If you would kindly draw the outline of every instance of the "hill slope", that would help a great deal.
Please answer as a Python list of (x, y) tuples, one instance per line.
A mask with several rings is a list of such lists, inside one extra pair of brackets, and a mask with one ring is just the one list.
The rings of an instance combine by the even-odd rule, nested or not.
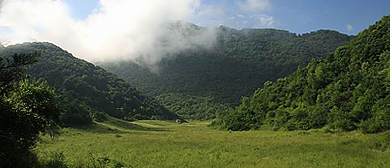
[(354, 39), (346, 45), (340, 47), (331, 55), (324, 59), (316, 59), (312, 61), (304, 68), (300, 68), (290, 76), (278, 79), (276, 82), (267, 82), (262, 89), (256, 90), (252, 97), (243, 99), (241, 105), (227, 115), (219, 118), (213, 123), (227, 129), (240, 130), (263, 128), (270, 127), (274, 129), (285, 129), (289, 130), (319, 128), (326, 126), (336, 129), (348, 130), (361, 129), (366, 132), (378, 132), (386, 130), (390, 128), (390, 93), (390, 16), (385, 16), (374, 25), (363, 31)]
[(105, 116), (100, 114), (108, 114), (112, 116), (131, 120), (138, 119), (156, 119), (173, 120), (179, 117), (172, 113), (164, 107), (157, 103), (153, 98), (143, 95), (138, 91), (127, 83), (113, 74), (107, 72), (103, 69), (85, 61), (74, 57), (69, 53), (54, 45), (49, 43), (24, 43), (26, 44), (9, 46), (0, 51), (5, 55), (9, 55), (15, 53), (22, 53), (41, 52), (40, 60), (27, 69), (28, 74), (36, 78), (43, 78), (47, 80), (50, 85), (54, 87), (59, 95), (59, 99), (64, 109), (64, 113), (62, 116), (62, 121), (68, 124), (78, 124), (90, 121), (90, 118), (99, 119)]
[(237, 30), (224, 27), (220, 27), (217, 34), (217, 41), (214, 47), (210, 49), (198, 48), (183, 51), (179, 53), (172, 59), (165, 59), (158, 64), (158, 73), (150, 72), (147, 68), (131, 62), (125, 62), (110, 64), (101, 64), (102, 67), (116, 74), (125, 79), (145, 93), (153, 95), (157, 95), (169, 93), (173, 93), (196, 96), (210, 96), (215, 97), (217, 101), (236, 105), (243, 95), (249, 96), (257, 88), (262, 85), (265, 81), (272, 80), (291, 74), (299, 66), (304, 64), (314, 57), (324, 57), (333, 51), (339, 46), (349, 41), (351, 37), (334, 31), (322, 30), (302, 35), (293, 34), (286, 31), (267, 29), (251, 29)]
[[(339, 46), (349, 41), (352, 37), (334, 31), (322, 30), (301, 35), (297, 35), (286, 31), (269, 29), (251, 29), (237, 30), (225, 27), (219, 27), (216, 31), (216, 40), (214, 45), (210, 48), (198, 46), (178, 53), (172, 57), (166, 58), (157, 64), (158, 73), (151, 72), (147, 67), (131, 62), (107, 63), (99, 63), (103, 68), (116, 74), (149, 95), (158, 96), (158, 101), (172, 111), (189, 119), (207, 119), (214, 118), (217, 112), (224, 113), (228, 108), (239, 104), (241, 96), (249, 96), (256, 88), (261, 87), (265, 81), (272, 80), (291, 74), (299, 66), (305, 65), (311, 58), (324, 57), (333, 51)], [(183, 25), (179, 32), (187, 34), (194, 34), (198, 31), (202, 31), (207, 28)], [(180, 27), (179, 22), (175, 27)]]

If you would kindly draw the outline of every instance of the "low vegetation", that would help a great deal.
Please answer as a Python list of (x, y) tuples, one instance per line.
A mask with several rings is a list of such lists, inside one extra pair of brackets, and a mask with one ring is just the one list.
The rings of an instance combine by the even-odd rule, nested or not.
[(152, 167), (262, 167), (390, 167), (390, 162), (390, 131), (379, 134), (363, 134), (359, 132), (341, 132), (331, 133), (324, 129), (305, 131), (255, 131), (233, 132), (217, 130), (208, 127), (209, 122), (191, 122), (182, 124), (160, 121), (143, 121), (129, 122), (111, 118), (107, 121), (95, 123), (88, 127), (78, 128), (66, 128), (61, 130), (62, 134), (53, 140), (44, 135), (34, 150), (37, 154), (42, 167), (131, 167), (135, 168)]

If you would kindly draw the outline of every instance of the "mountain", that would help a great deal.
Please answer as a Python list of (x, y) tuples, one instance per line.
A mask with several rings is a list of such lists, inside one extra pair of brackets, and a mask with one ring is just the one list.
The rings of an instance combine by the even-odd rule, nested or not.
[[(300, 35), (281, 30), (267, 29), (248, 29), (238, 30), (220, 26), (216, 32), (216, 41), (212, 48), (207, 48), (197, 47), (179, 52), (172, 57), (166, 58), (157, 64), (158, 72), (151, 72), (147, 67), (131, 62), (102, 63), (98, 64), (105, 69), (116, 74), (138, 88), (143, 92), (150, 95), (156, 96), (168, 94), (169, 96), (176, 95), (181, 98), (186, 97), (190, 99), (191, 96), (204, 97), (211, 97), (218, 106), (222, 104), (232, 107), (239, 104), (242, 96), (248, 96), (265, 82), (270, 80), (273, 81), (280, 77), (286, 76), (295, 71), (297, 67), (306, 65), (311, 58), (324, 57), (332, 52), (339, 46), (349, 41), (352, 37), (334, 31), (326, 30), (322, 30)], [(164, 104), (171, 100), (158, 99)], [(190, 26), (185, 26), (187, 31), (192, 32), (188, 30)], [(191, 26), (197, 28), (194, 31), (202, 28)]]
[(49, 43), (25, 43), (23, 44), (13, 45), (3, 48), (0, 55), (9, 56), (15, 53), (30, 53), (39, 52), (41, 55), (38, 62), (27, 68), (27, 73), (36, 78), (43, 78), (54, 88), (59, 96), (59, 101), (63, 108), (62, 121), (67, 125), (76, 125), (90, 122), (92, 119), (99, 120), (104, 119), (105, 114), (115, 117), (128, 120), (143, 119), (151, 119), (172, 120), (180, 118), (162, 106), (153, 98), (142, 94), (123, 80), (99, 67), (80, 59), (74, 57), (69, 53), (54, 45)]
[(227, 29), (221, 26), (217, 43), (213, 49), (200, 49), (186, 50), (178, 54), (172, 59), (164, 59), (157, 65), (159, 70), (157, 74), (152, 72), (146, 67), (132, 62), (123, 62), (111, 64), (99, 64), (105, 69), (118, 75), (147, 94), (158, 95), (165, 93), (180, 93), (189, 95), (204, 96), (213, 96), (221, 102), (227, 102), (231, 104), (237, 104), (243, 95), (249, 95), (266, 81), (291, 74), (297, 67), (304, 64), (314, 57), (324, 57), (339, 46), (350, 40), (350, 36), (340, 34), (336, 32), (332, 31), (323, 30), (302, 35), (296, 35), (285, 31), (262, 29), (258, 30), (252, 29), (241, 30)]
[(227, 129), (240, 130), (267, 128), (292, 130), (299, 129), (325, 128), (348, 131), (358, 129), (365, 132), (372, 133), (384, 131), (390, 129), (390, 23), (390, 16), (384, 16), (381, 20), (358, 34), (358, 36), (348, 43), (338, 48), (335, 52), (324, 59), (314, 59), (307, 66), (300, 68), (288, 77), (280, 78), (274, 82), (266, 82), (263, 88), (257, 89), (251, 97), (243, 99), (241, 105), (234, 110), (216, 120), (213, 125)]

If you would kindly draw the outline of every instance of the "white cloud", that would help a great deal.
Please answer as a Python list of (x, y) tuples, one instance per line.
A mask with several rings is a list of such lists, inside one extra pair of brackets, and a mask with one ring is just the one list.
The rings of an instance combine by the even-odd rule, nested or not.
[(226, 17), (226, 12), (227, 14), (226, 7), (222, 6), (210, 5), (204, 5), (201, 11), (198, 12), (198, 17), (207, 17), (218, 18), (222, 18)]
[(239, 14), (237, 15), (230, 18), (230, 19), (232, 23), (228, 26), (234, 27), (239, 29), (246, 28), (270, 28), (274, 26), (274, 18), (271, 16), (265, 14), (261, 14), (245, 15)]
[(348, 24), (346, 28), (347, 28), (348, 31), (352, 31), (353, 30), (353, 26), (350, 24)]
[(8, 45), (15, 43), (31, 42), (35, 42), (36, 40), (28, 36), (24, 36), (13, 31), (12, 28), (4, 26), (0, 26), (0, 43), (7, 46)]
[(263, 14), (257, 14), (252, 16), (253, 18), (258, 20), (257, 24), (259, 25), (255, 27), (272, 27), (274, 24), (274, 18), (271, 16), (270, 16)]
[(206, 26), (217, 26), (222, 25), (239, 29), (244, 28), (258, 28), (273, 27), (275, 22), (273, 17), (264, 12), (272, 9), (271, 5), (268, 0), (245, 0), (247, 1), (236, 2), (232, 4), (228, 4), (220, 3), (222, 4), (204, 5), (203, 4), (202, 9), (198, 14), (195, 21), (197, 23)]
[[(171, 55), (175, 52), (190, 48), (195, 44), (207, 47), (213, 45), (214, 35), (212, 31), (208, 31), (190, 38), (182, 34), (184, 30), (174, 33), (170, 32), (170, 23), (180, 20), (185, 21), (191, 20), (194, 16), (196, 11), (200, 6), (202, 0), (100, 0), (101, 6), (84, 20), (76, 20), (71, 17), (68, 5), (60, 0), (5, 0), (0, 15), (0, 26), (9, 26), (14, 31), (19, 34), (26, 35), (40, 41), (46, 41), (54, 43), (72, 52), (77, 56), (92, 62), (101, 61), (132, 60), (142, 60), (144, 63), (152, 65), (161, 60), (163, 57)], [(164, 44), (160, 41), (164, 39)]]
[[(216, 37), (212, 28), (189, 38), (185, 33), (186, 25), (176, 32), (171, 31), (172, 27), (169, 23), (180, 21), (196, 22), (204, 26), (215, 26), (224, 25), (236, 28), (257, 28), (272, 27), (275, 19), (263, 12), (272, 8), (269, 0), (247, 0), (230, 4), (221, 2), (220, 4), (202, 4), (202, 0), (99, 0), (100, 4), (92, 13), (83, 20), (77, 20), (71, 17), (70, 7), (63, 0), (4, 0), (0, 9), (0, 26), (7, 26), (19, 37), (29, 37), (27, 38), (7, 38), (0, 33), (0, 40), (12, 43), (18, 43), (22, 41), (46, 41), (54, 43), (71, 52), (76, 56), (93, 62), (102, 61), (112, 61), (123, 60), (138, 61), (152, 66), (163, 58), (195, 46), (211, 47), (214, 43)], [(239, 9), (234, 11), (231, 9)]]
[(270, 10), (272, 7), (271, 2), (270, 4), (269, 0), (246, 0), (243, 2), (237, 2), (238, 7), (244, 12), (247, 13), (260, 13), (266, 10)]

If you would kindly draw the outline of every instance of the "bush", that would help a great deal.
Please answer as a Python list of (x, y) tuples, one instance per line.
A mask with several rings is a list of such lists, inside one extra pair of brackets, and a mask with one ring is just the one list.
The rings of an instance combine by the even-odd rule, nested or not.
[(46, 162), (41, 165), (42, 167), (51, 168), (66, 168), (68, 167), (65, 162), (65, 157), (63, 153), (64, 152), (49, 152), (51, 153), (46, 153), (45, 156), (47, 160)]

